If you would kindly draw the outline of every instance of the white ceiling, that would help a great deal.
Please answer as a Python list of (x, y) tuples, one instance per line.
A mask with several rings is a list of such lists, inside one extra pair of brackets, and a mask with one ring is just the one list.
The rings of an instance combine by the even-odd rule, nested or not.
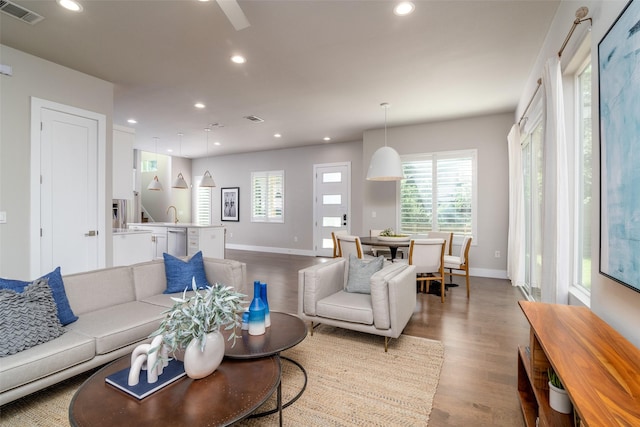
[[(360, 141), (364, 130), (383, 127), (385, 115), (379, 104), (389, 101), (388, 126), (394, 126), (514, 110), (559, 3), (555, 0), (495, 0), (491, 1), (417, 0), (414, 14), (402, 18), (391, 13), (395, 1), (379, 0), (346, 1), (342, 0), (239, 0), (239, 4), (251, 26), (237, 32), (215, 1), (177, 0), (81, 0), (83, 13), (71, 13), (59, 7), (54, 0), (11, 0), (46, 17), (34, 26), (0, 13), (0, 40), (3, 44), (111, 82), (115, 84), (114, 124), (136, 127), (136, 147), (154, 152), (156, 136), (160, 154), (171, 148), (179, 154), (179, 132), (183, 132), (182, 156), (199, 158), (207, 154), (205, 127), (212, 122), (221, 124), (210, 133), (210, 155), (319, 144), (329, 135), (333, 142)], [(249, 60), (243, 65), (232, 64), (229, 59), (234, 53), (241, 53)], [(265, 123), (252, 123), (242, 117), (253, 114), (264, 119)], [(199, 100), (208, 106), (198, 111), (193, 106)], [(132, 116), (139, 122), (132, 126), (125, 121)]]

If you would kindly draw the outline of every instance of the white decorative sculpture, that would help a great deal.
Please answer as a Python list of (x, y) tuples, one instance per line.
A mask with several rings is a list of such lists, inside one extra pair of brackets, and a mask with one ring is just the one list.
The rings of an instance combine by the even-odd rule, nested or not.
[[(147, 370), (147, 383), (154, 383), (158, 381), (158, 376), (162, 374), (163, 370), (168, 364), (168, 353), (166, 348), (163, 344), (163, 336), (156, 336), (150, 344), (141, 344), (134, 349), (131, 356), (131, 367), (129, 372), (128, 381), (128, 386), (134, 386), (138, 384), (141, 370)], [(158, 350), (150, 353), (150, 350), (159, 346)], [(161, 357), (162, 362), (156, 363), (159, 357)]]

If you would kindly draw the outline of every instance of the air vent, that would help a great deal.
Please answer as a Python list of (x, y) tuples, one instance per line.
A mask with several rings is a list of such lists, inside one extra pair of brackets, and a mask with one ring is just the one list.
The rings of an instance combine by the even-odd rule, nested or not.
[(39, 22), (44, 19), (44, 17), (23, 7), (16, 4), (7, 0), (0, 0), (0, 11), (8, 15), (18, 19), (29, 24), (33, 25)]
[(255, 123), (261, 123), (265, 120), (257, 116), (253, 115), (248, 115), (250, 116), (245, 116), (244, 118), (251, 121)]

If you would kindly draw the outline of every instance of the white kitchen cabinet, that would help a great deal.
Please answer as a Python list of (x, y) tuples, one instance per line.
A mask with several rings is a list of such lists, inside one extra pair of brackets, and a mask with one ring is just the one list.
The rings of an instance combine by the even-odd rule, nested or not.
[(124, 266), (152, 260), (152, 255), (149, 249), (152, 236), (151, 232), (141, 232), (125, 232), (113, 234), (113, 266)]
[(223, 227), (188, 227), (188, 256), (191, 256), (201, 250), (203, 255), (205, 257), (225, 259), (225, 237), (226, 229)]
[(135, 130), (133, 129), (120, 126), (113, 126), (113, 138), (112, 153), (113, 157), (112, 166), (112, 199), (125, 199), (129, 200), (133, 199), (134, 182), (133, 181), (133, 149), (135, 138)]
[(150, 255), (152, 259), (163, 259), (163, 253), (167, 252), (167, 226), (155, 226), (135, 224), (130, 224), (128, 229), (135, 230), (145, 230), (151, 232), (149, 245), (146, 250)]

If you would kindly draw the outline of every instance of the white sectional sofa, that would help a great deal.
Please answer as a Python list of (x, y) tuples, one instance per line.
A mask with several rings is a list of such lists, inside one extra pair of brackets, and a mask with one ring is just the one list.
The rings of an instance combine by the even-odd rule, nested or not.
[[(148, 340), (148, 335), (156, 330), (165, 310), (172, 305), (171, 294), (164, 294), (166, 283), (164, 261), (158, 260), (124, 267), (117, 267), (63, 276), (64, 286), (71, 308), (79, 320), (65, 326), (65, 333), (53, 340), (0, 359), (0, 405), (4, 404), (130, 353), (137, 344)], [(247, 294), (246, 264), (233, 260), (204, 258), (205, 273), (209, 283), (221, 283), (233, 287), (239, 292)]]

